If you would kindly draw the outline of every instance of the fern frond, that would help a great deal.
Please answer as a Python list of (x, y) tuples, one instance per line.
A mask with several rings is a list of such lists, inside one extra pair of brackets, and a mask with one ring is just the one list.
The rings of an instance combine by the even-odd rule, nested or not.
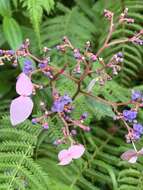
[(51, 19), (47, 19), (44, 23), (42, 27), (42, 42), (47, 45), (48, 43), (49, 47), (54, 46), (59, 43), (61, 38), (64, 36), (68, 36), (68, 37), (76, 47), (81, 47), (86, 41), (91, 39), (93, 34), (95, 30), (95, 26), (94, 25), (86, 16), (79, 12), (79, 9), (76, 7), (75, 6), (72, 10), (68, 10), (64, 15), (61, 15)]
[(34, 148), (37, 142), (37, 138), (39, 134), (41, 129), (37, 126), (32, 126), (30, 122), (26, 122), (14, 128), (11, 125), (8, 117), (4, 117), (1, 121), (0, 130), (0, 142), (1, 140), (0, 149), (0, 181), (2, 185), (2, 187), (0, 184), (0, 188), (2, 188), (6, 190), (17, 189), (21, 188), (20, 189), (24, 190), (25, 188), (28, 189), (33, 190), (37, 188), (40, 190), (47, 190), (49, 185), (48, 178), (44, 172), (42, 172), (41, 168), (34, 162), (32, 158), (34, 150)]
[(40, 26), (42, 19), (43, 14), (43, 10), (47, 11), (48, 14), (53, 8), (54, 4), (54, 0), (26, 0), (27, 1), (21, 0), (22, 3), (23, 1), (23, 6), (27, 8), (29, 16), (30, 19), (33, 26), (39, 43), (39, 48), (41, 45), (41, 41), (40, 30)]

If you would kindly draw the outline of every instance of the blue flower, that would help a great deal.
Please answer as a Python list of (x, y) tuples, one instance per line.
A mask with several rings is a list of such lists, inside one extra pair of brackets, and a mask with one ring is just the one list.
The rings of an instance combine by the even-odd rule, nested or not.
[(135, 101), (141, 98), (142, 96), (141, 92), (139, 91), (133, 91), (132, 94), (131, 98), (133, 102), (134, 101)]
[(55, 101), (53, 105), (51, 110), (53, 111), (51, 112), (63, 112), (65, 104), (63, 102), (59, 100)]
[(117, 55), (118, 57), (122, 58), (123, 57), (123, 53), (122, 52), (118, 52)]
[(133, 129), (140, 134), (143, 134), (143, 126), (139, 123), (135, 124), (133, 124)]
[(65, 95), (60, 97), (59, 99), (55, 101), (51, 109), (53, 112), (63, 112), (64, 110), (65, 105), (66, 105), (72, 102), (72, 100), (66, 93)]
[(137, 116), (137, 112), (132, 110), (124, 110), (123, 113), (124, 119), (127, 121), (132, 122)]
[(33, 69), (32, 61), (28, 59), (27, 58), (24, 62), (23, 72), (26, 74), (29, 74)]
[(132, 136), (132, 140), (135, 141), (139, 140), (141, 135), (139, 135), (141, 134), (136, 131), (133, 131)]
[(61, 101), (65, 104), (68, 104), (72, 102), (71, 96), (70, 98), (66, 93), (65, 95), (61, 97)]
[(41, 70), (42, 69), (46, 67), (48, 65), (44, 63), (39, 63), (38, 66)]

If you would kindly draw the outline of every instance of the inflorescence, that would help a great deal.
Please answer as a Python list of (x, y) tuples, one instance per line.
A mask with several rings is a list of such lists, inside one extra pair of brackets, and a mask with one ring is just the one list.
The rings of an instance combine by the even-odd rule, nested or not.
[[(102, 47), (95, 53), (93, 53), (90, 41), (85, 42), (84, 51), (73, 46), (67, 36), (63, 37), (62, 43), (53, 48), (64, 54), (70, 50), (75, 62), (73, 70), (67, 73), (68, 68), (66, 63), (61, 69), (51, 63), (51, 58), (48, 53), (53, 50), (44, 46), (43, 51), (44, 56), (40, 59), (32, 54), (29, 49), (30, 43), (29, 39), (26, 39), (19, 49), (15, 50), (0, 50), (0, 64), (3, 65), (5, 61), (10, 61), (15, 68), (19, 63), (18, 58), (25, 57), (23, 64), (22, 74), (18, 77), (16, 85), (16, 91), (20, 96), (12, 101), (10, 110), (12, 123), (15, 125), (20, 123), (29, 117), (33, 108), (33, 103), (30, 95), (36, 95), (37, 90), (44, 88), (44, 85), (39, 85), (32, 82), (34, 74), (41, 73), (50, 81), (46, 86), (50, 86), (53, 102), (51, 108), (47, 108), (46, 102), (41, 101), (40, 105), (43, 115), (32, 119), (32, 125), (40, 124), (44, 130), (48, 130), (50, 126), (48, 122), (48, 118), (52, 118), (56, 116), (60, 119), (63, 124), (61, 131), (63, 137), (60, 139), (55, 139), (54, 143), (55, 145), (64, 144), (69, 144), (69, 148), (62, 150), (59, 154), (60, 165), (67, 165), (74, 159), (76, 159), (82, 156), (85, 150), (83, 145), (79, 144), (74, 138), (77, 134), (77, 127), (87, 132), (90, 131), (90, 127), (85, 125), (84, 123), (88, 115), (86, 112), (82, 114), (79, 119), (74, 119), (71, 114), (74, 109), (74, 101), (79, 93), (97, 99), (97, 97), (92, 94), (92, 89), (95, 83), (99, 82), (99, 85), (105, 85), (105, 83), (119, 73), (122, 68), (122, 64), (124, 61), (124, 56), (122, 52), (118, 52), (112, 56), (107, 64), (101, 55), (101, 54), (105, 49), (117, 44), (126, 43), (131, 43), (141, 45), (143, 45), (142, 35), (143, 37), (143, 29), (130, 38), (114, 40), (112, 42), (112, 34), (115, 29), (113, 19), (114, 15), (110, 10), (105, 10), (104, 13), (105, 18), (110, 22), (110, 27), (109, 32)], [(122, 121), (128, 132), (125, 137), (127, 142), (128, 143), (132, 142), (135, 149), (134, 142), (140, 139), (140, 138), (143, 133), (143, 126), (137, 120), (137, 116), (140, 109), (143, 105), (143, 94), (139, 91), (133, 91), (130, 102), (121, 103), (111, 102), (101, 98), (100, 96), (98, 100), (106, 104), (106, 103), (112, 106), (116, 114), (114, 119)], [(62, 75), (73, 81), (75, 84), (76, 92), (71, 98), (66, 91), (64, 95), (59, 93), (55, 86), (56, 81), (59, 80), (61, 75)], [(134, 19), (128, 17), (128, 9), (125, 9), (119, 18), (119, 23), (121, 24), (125, 22), (129, 24), (133, 23)], [(88, 75), (93, 78), (88, 86), (90, 90), (88, 92), (83, 88), (83, 84)], [(132, 105), (132, 108), (129, 107), (121, 112), (115, 110), (115, 107)], [(25, 102), (23, 106), (23, 112), (16, 112), (18, 107)], [(96, 69), (93, 69), (93, 65), (99, 63), (100, 67)], [(32, 60), (36, 61), (37, 67), (33, 66)], [(122, 156), (126, 161), (126, 153)]]

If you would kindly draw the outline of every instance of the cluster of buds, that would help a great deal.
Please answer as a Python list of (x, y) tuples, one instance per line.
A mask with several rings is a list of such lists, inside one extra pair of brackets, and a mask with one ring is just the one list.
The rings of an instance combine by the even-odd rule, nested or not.
[(118, 74), (121, 69), (121, 64), (123, 61), (123, 54), (120, 52), (118, 52), (118, 53), (114, 55), (106, 66), (105, 66), (104, 61), (103, 58), (99, 58), (99, 62), (101, 62), (101, 64), (104, 64), (104, 67), (102, 68), (101, 69), (97, 69), (96, 72), (97, 76), (98, 74), (98, 79), (99, 85), (103, 86), (103, 84), (104, 86), (106, 82), (112, 80), (112, 76), (111, 76), (107, 73), (105, 68), (103, 68), (105, 67), (107, 68), (111, 68), (112, 70), (112, 74), (114, 75), (118, 75)]
[(24, 43), (22, 44), (20, 48), (15, 51), (13, 50), (4, 50), (0, 49), (0, 57), (1, 55), (0, 60), (0, 65), (4, 65), (5, 60), (6, 61), (9, 61), (13, 63), (11, 64), (15, 67), (18, 66), (18, 59), (16, 58), (21, 57), (26, 57), (27, 55), (27, 50), (29, 46), (30, 42), (29, 44), (29, 39), (26, 39)]
[(44, 129), (48, 129), (49, 127), (48, 122), (46, 122), (43, 120), (42, 119), (44, 118), (34, 118), (32, 119), (32, 123), (33, 125), (40, 124), (41, 124), (42, 128)]
[(107, 67), (112, 68), (112, 71), (113, 75), (117, 75), (120, 70), (121, 70), (121, 66), (120, 65), (123, 61), (123, 56), (122, 52), (118, 52), (120, 53), (115, 54), (107, 65)]
[(143, 34), (143, 30), (140, 30), (138, 33), (131, 38), (130, 39), (131, 42), (138, 45), (143, 45), (143, 38), (142, 40)]
[(110, 11), (105, 9), (104, 11), (104, 15), (108, 20), (112, 20), (111, 19), (113, 16), (113, 12)]
[(56, 46), (56, 49), (64, 53), (65, 53), (68, 48), (74, 49), (73, 48), (73, 47), (71, 43), (67, 37), (65, 35), (63, 38), (63, 43)]
[(128, 18), (128, 8), (125, 8), (123, 14), (122, 12), (119, 18), (119, 23), (127, 22), (129, 24), (130, 23), (134, 23), (134, 19), (130, 18)]
[[(75, 58), (76, 62), (76, 64), (74, 68), (73, 72), (77, 74), (82, 74), (82, 70), (81, 68), (85, 66), (85, 64), (89, 63), (89, 64), (96, 61), (97, 59), (96, 53), (95, 55), (90, 49), (91, 45), (89, 41), (88, 40), (85, 44), (85, 49), (84, 51), (80, 51), (80, 49), (76, 48), (71, 44), (70, 40), (66, 37), (63, 38), (63, 43), (60, 44), (55, 47), (60, 51), (64, 53), (68, 50), (66, 49), (71, 49), (72, 51), (73, 57)], [(81, 65), (82, 63), (82, 67)]]
[(1, 55), (0, 60), (0, 65), (4, 65), (4, 61), (6, 60), (9, 61), (13, 60), (13, 55), (14, 57), (15, 51), (13, 50), (4, 50), (0, 49), (0, 57)]
[(104, 86), (106, 82), (112, 80), (112, 77), (108, 74), (107, 73), (105, 70), (100, 70), (100, 69), (96, 71), (97, 75), (98, 75), (98, 79), (99, 85)]

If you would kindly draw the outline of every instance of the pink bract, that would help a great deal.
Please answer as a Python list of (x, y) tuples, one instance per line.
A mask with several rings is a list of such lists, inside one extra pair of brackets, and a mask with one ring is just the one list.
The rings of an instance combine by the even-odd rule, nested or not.
[(29, 77), (23, 73), (21, 73), (18, 78), (17, 82), (16, 83), (16, 91), (19, 95), (28, 96), (32, 94), (33, 86), (33, 85)]
[(75, 159), (77, 159), (81, 157), (84, 153), (85, 149), (83, 145), (79, 144), (80, 145), (73, 145), (68, 149), (72, 158)]
[(10, 107), (10, 118), (12, 125), (16, 125), (26, 120), (30, 115), (32, 111), (33, 107), (33, 103), (30, 97), (27, 97), (32, 94), (33, 86), (33, 85), (29, 77), (23, 73), (21, 73), (18, 78), (18, 79), (16, 83), (16, 92), (20, 95), (19, 97), (12, 100)]
[(60, 162), (59, 161), (59, 165), (67, 165), (73, 160), (71, 159), (76, 159), (80, 158), (83, 154), (85, 150), (84, 146), (80, 144), (78, 145), (73, 145), (67, 149), (61, 150), (58, 155), (58, 158)]
[(129, 150), (125, 152), (121, 155), (121, 159), (128, 161), (130, 163), (135, 163), (137, 161), (138, 155), (137, 157), (137, 152), (134, 150)]
[(22, 122), (27, 119), (30, 115), (32, 111), (33, 107), (33, 103), (30, 97), (27, 97), (21, 96), (17, 98), (16, 98), (13, 100), (12, 101), (10, 107), (10, 118), (12, 125), (16, 125)]
[(59, 165), (65, 165), (69, 164), (72, 160), (72, 158), (69, 152), (70, 151), (65, 149), (61, 151), (60, 151), (58, 155), (58, 157), (60, 161)]

